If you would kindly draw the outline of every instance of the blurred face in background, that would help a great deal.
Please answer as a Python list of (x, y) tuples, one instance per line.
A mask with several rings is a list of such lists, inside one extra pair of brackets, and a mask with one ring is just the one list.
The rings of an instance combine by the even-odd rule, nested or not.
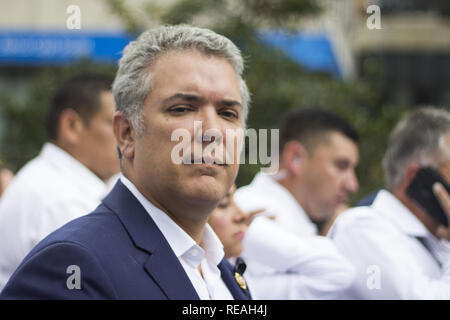
[(447, 134), (443, 136), (442, 141), (443, 142), (441, 146), (441, 159), (438, 164), (437, 169), (438, 171), (448, 184), (450, 184), (450, 134)]
[(358, 147), (353, 141), (344, 135), (336, 131), (328, 134), (328, 137), (323, 142), (319, 143), (309, 152), (307, 156), (302, 158), (302, 166), (301, 189), (299, 193), (301, 199), (300, 203), (313, 222), (323, 222), (329, 218), (335, 213), (338, 206), (344, 202), (350, 193), (355, 192), (358, 188), (358, 182), (355, 173), (355, 167), (358, 162)]
[(100, 107), (97, 113), (92, 116), (87, 123), (82, 122), (84, 127), (80, 134), (80, 142), (78, 146), (78, 157), (81, 162), (102, 180), (106, 181), (112, 176), (120, 171), (120, 164), (116, 149), (116, 142), (112, 127), (112, 121), (114, 113), (114, 107), (115, 105), (113, 95), (111, 91), (102, 91), (99, 96)]
[(242, 243), (247, 227), (247, 221), (246, 216), (237, 205), (234, 201), (233, 196), (236, 189), (234, 184), (230, 190), (211, 214), (208, 222), (218, 236), (224, 246), (225, 256), (227, 258), (240, 256), (243, 248)]
[(12, 180), (14, 176), (14, 174), (8, 169), (4, 168), (0, 168), (0, 197), (6, 188)]

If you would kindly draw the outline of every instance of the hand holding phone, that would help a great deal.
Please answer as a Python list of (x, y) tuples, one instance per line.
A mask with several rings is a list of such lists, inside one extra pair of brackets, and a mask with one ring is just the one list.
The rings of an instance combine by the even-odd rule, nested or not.
[[(450, 187), (441, 175), (435, 170), (429, 167), (422, 167), (416, 174), (406, 190), (406, 194), (422, 208), (427, 213), (443, 226), (448, 227), (448, 223), (450, 212), (444, 211), (445, 207), (441, 204), (433, 191), (433, 185), (438, 182), (446, 189), (447, 195), (450, 194)], [(443, 201), (445, 196), (444, 194), (441, 196)], [(450, 210), (449, 206), (448, 210)]]
[[(433, 186), (433, 191), (436, 196), (438, 199), (442, 207), (447, 214), (448, 219), (450, 219), (450, 195), (440, 183), (435, 183)], [(439, 226), (436, 232), (439, 238), (445, 238), (450, 241), (450, 229), (446, 227), (442, 226)]]

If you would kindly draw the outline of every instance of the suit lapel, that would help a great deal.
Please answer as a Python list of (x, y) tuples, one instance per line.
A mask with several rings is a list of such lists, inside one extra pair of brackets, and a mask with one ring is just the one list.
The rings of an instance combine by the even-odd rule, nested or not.
[(104, 199), (103, 203), (119, 216), (119, 218), (130, 236), (135, 246), (149, 253), (149, 257), (144, 265), (145, 270), (154, 280), (169, 300), (170, 299), (178, 300), (182, 299), (189, 300), (195, 300), (199, 298), (195, 290), (181, 264), (165, 238), (154, 222), (144, 208), (128, 189), (119, 180), (108, 196)]
[(155, 281), (168, 298), (174, 300), (198, 300), (200, 299), (182, 266), (177, 258), (170, 248), (170, 250), (164, 250), (160, 252), (153, 253), (146, 262), (144, 266), (148, 273)]
[(224, 258), (218, 266), (221, 272), (221, 276), (226, 285), (230, 291), (235, 300), (247, 300), (252, 299), (248, 288), (245, 290), (241, 288), (238, 284), (236, 278), (235, 280), (233, 268), (229, 262)]

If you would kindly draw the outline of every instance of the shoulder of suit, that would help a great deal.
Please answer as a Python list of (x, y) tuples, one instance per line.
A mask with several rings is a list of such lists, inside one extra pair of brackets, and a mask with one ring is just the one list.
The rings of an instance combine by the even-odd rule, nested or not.
[(116, 232), (122, 228), (120, 221), (116, 215), (103, 205), (101, 205), (93, 212), (70, 221), (50, 234), (39, 243), (36, 247), (36, 249), (42, 248), (55, 243), (69, 242), (67, 243), (76, 243), (86, 247), (100, 243), (104, 237), (112, 237), (118, 234)]

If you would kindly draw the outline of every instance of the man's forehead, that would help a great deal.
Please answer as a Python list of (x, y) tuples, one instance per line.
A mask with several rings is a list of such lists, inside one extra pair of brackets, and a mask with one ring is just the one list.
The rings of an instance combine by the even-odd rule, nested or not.
[(327, 153), (331, 155), (332, 154), (336, 156), (350, 157), (351, 153), (354, 153), (354, 156), (358, 157), (358, 146), (353, 140), (341, 133), (337, 131), (329, 131), (321, 134), (322, 136), (316, 141), (316, 145), (313, 149), (315, 154), (319, 150)]
[[(239, 83), (239, 79), (231, 65), (226, 59), (218, 56), (203, 53), (195, 49), (184, 49), (180, 50), (170, 50), (162, 54), (152, 64), (149, 69), (151, 76), (151, 88), (145, 100), (149, 99), (153, 92), (158, 91), (158, 97), (164, 99), (164, 101), (181, 100), (194, 100), (198, 101), (207, 97), (216, 100), (220, 100), (225, 105), (232, 105), (237, 106), (242, 104), (242, 100)], [(209, 59), (219, 59), (217, 62)], [(201, 65), (204, 61), (206, 65)]]
[(450, 131), (449, 133), (442, 135), (439, 141), (440, 156), (439, 157), (441, 158), (440, 162), (450, 162)]
[(169, 48), (164, 51), (159, 53), (152, 61), (148, 67), (149, 71), (153, 71), (159, 64), (163, 63), (168, 60), (174, 59), (176, 63), (182, 57), (188, 57), (186, 56), (193, 57), (191, 56), (201, 57), (201, 61), (207, 61), (210, 59), (217, 59), (221, 60), (225, 62), (235, 71), (235, 70), (229, 60), (224, 57), (217, 54), (209, 53), (205, 51), (200, 48), (194, 48)]
[[(187, 71), (185, 70), (201, 72), (202, 70), (195, 69), (200, 67), (204, 64), (208, 65), (206, 70), (227, 67), (232, 75), (238, 79), (238, 75), (229, 60), (219, 55), (203, 52), (200, 50), (194, 48), (190, 49), (170, 49), (159, 54), (157, 56), (148, 67), (148, 72), (151, 73), (153, 78), (158, 78), (159, 74), (171, 73), (179, 71)], [(152, 79), (153, 82), (156, 79)]]
[(328, 130), (326, 131), (314, 132), (304, 137), (304, 141), (303, 144), (306, 145), (309, 150), (313, 151), (318, 148), (332, 148), (344, 143), (349, 143), (353, 145), (357, 146), (355, 142), (341, 132), (333, 130)]

